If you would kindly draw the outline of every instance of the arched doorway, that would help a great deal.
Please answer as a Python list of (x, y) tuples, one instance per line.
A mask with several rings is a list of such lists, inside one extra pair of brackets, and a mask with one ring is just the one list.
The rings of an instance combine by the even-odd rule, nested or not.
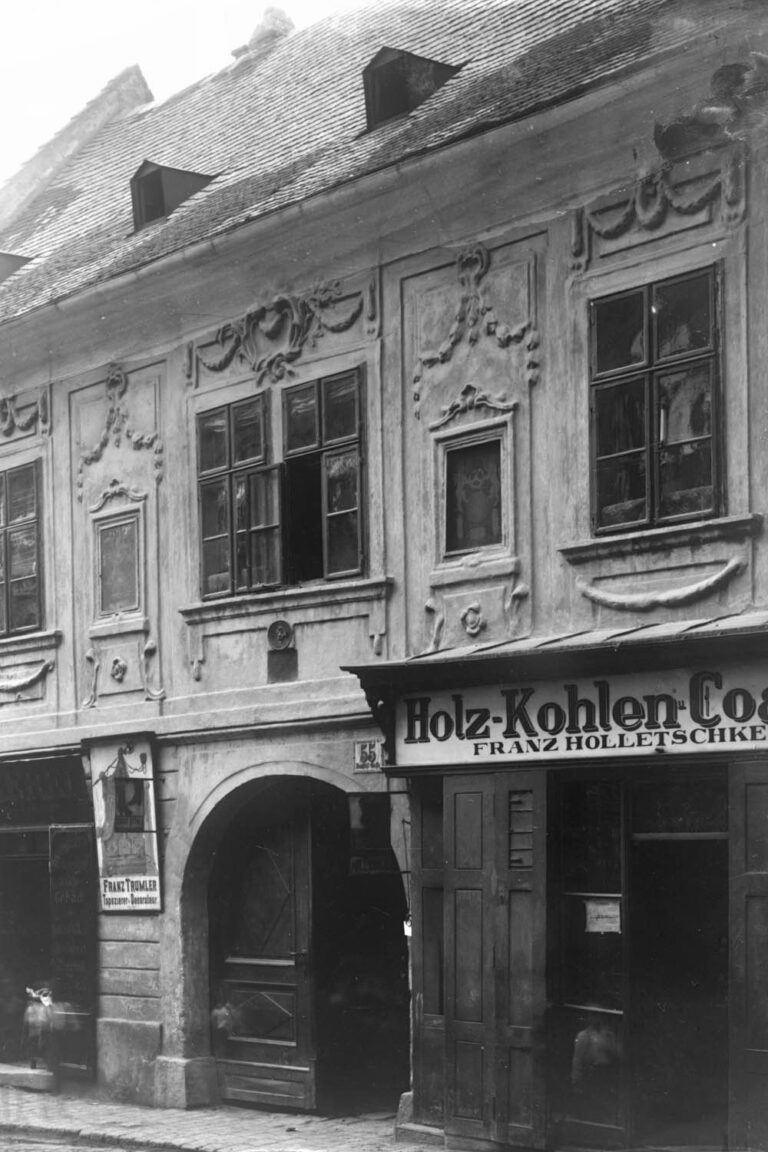
[[(214, 854), (208, 897), (213, 1047), (222, 1098), (244, 1103), (337, 1112), (395, 1107), (409, 1080), (409, 998), (403, 921), (406, 911), (403, 886), (391, 849), (375, 855), (372, 871), (356, 857), (349, 812), (354, 799), (330, 785), (306, 778), (272, 778), (260, 781), (226, 826)], [(388, 798), (380, 797), (383, 812)]]

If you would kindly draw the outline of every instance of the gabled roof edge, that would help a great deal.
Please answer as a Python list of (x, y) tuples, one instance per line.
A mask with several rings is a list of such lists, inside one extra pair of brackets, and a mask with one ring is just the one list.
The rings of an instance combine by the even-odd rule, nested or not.
[(135, 64), (119, 73), (78, 113), (25, 163), (0, 189), (0, 228), (6, 227), (33, 196), (38, 195), (43, 185), (53, 179), (66, 162), (98, 133), (104, 125), (153, 100), (153, 96), (139, 67)]

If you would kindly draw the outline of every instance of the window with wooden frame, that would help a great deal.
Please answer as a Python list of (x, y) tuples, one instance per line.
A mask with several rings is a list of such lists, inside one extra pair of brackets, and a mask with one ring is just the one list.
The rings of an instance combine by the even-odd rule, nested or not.
[(590, 308), (593, 526), (596, 532), (620, 531), (710, 517), (721, 512), (721, 490), (717, 436), (720, 375), (719, 343), (721, 300), (719, 268), (709, 267), (592, 301)]
[(502, 443), (500, 435), (480, 438), (460, 438), (445, 445), (445, 556), (471, 552), (484, 548), (499, 545), (503, 542), (502, 465)]
[(283, 427), (279, 443), (283, 459), (275, 462), (266, 392), (198, 416), (198, 455), (202, 564), (202, 593), (204, 598), (361, 574), (363, 566), (362, 533), (361, 380), (356, 370), (289, 387), (283, 391), (281, 411), (274, 414)]
[(40, 565), (40, 538), (41, 524), (39, 494), (39, 468), (36, 461), (0, 472), (0, 635), (12, 635), (39, 629), (42, 625), (42, 595)]

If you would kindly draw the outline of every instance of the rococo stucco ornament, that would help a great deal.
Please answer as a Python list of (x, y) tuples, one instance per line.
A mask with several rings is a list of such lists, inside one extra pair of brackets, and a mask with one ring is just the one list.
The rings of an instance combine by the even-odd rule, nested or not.
[[(222, 372), (238, 358), (255, 374), (257, 385), (267, 379), (278, 382), (293, 374), (292, 364), (300, 358), (305, 348), (314, 348), (324, 333), (341, 333), (351, 328), (363, 311), (364, 295), (357, 292), (350, 308), (342, 311), (342, 285), (337, 281), (321, 285), (304, 295), (282, 294), (239, 319), (225, 324), (216, 332), (215, 341), (224, 349), (217, 359), (206, 359), (198, 349), (197, 355), (201, 364), (210, 372)], [(264, 340), (275, 346), (271, 351), (263, 352)], [(373, 305), (369, 294), (367, 317), (369, 321)]]
[(128, 412), (122, 403), (128, 386), (127, 376), (119, 364), (111, 363), (107, 368), (106, 388), (108, 403), (108, 408), (103, 429), (100, 438), (94, 447), (81, 453), (79, 463), (77, 477), (77, 499), (82, 502), (86, 467), (100, 461), (110, 441), (119, 448), (123, 436), (130, 442), (134, 450), (153, 450), (155, 482), (159, 484), (163, 474), (163, 444), (157, 431), (144, 434), (135, 433), (128, 422)]

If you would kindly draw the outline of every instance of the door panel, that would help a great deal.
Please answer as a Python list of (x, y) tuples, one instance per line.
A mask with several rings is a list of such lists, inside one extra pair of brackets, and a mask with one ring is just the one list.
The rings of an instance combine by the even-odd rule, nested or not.
[(768, 1090), (768, 971), (765, 958), (768, 953), (768, 761), (732, 765), (730, 775), (730, 859), (731, 889), (730, 928), (731, 956), (729, 996), (731, 1027), (731, 1071), (729, 1147), (768, 1149), (768, 1112), (765, 1106)]
[(446, 1041), (446, 1134), (486, 1139), (492, 1136), (496, 1020), (493, 975), (494, 921), (492, 899), (495, 848), (494, 807), (495, 783), (492, 775), (446, 778), (444, 800), (445, 826), (445, 909), (446, 985), (445, 1025)]
[(221, 908), (215, 931), (218, 961), (217, 1009), (224, 1026), (214, 1033), (222, 1098), (236, 1101), (302, 1108), (315, 1107), (315, 1052), (310, 973), (308, 967), (310, 919), (309, 790), (299, 781), (289, 789), (272, 789), (245, 810), (223, 847), (212, 891)]
[(544, 1087), (545, 1010), (546, 804), (544, 771), (447, 778), (445, 782), (446, 1098), (445, 1135), (460, 1136), (534, 1148), (545, 1146)]
[(546, 1136), (544, 1088), (545, 1072), (544, 1062), (546, 1005), (545, 970), (546, 873), (546, 779), (542, 771), (503, 774), (496, 777), (497, 849), (496, 951), (497, 1013), (494, 1138), (508, 1144), (532, 1148), (543, 1147)]

